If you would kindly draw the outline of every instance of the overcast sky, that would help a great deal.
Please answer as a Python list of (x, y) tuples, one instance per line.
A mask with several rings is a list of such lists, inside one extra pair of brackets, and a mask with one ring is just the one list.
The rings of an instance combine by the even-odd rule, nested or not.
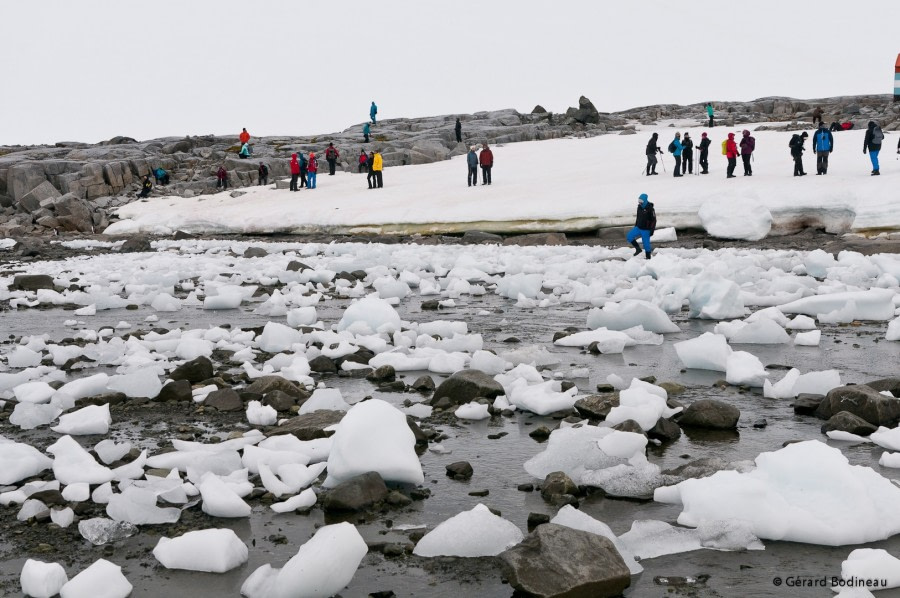
[(156, 0), (152, 3), (116, 0), (0, 0), (0, 21), (4, 26), (0, 103), (0, 144), (49, 143), (66, 140), (97, 142), (119, 134), (140, 139), (191, 134), (237, 134), (243, 126), (256, 135), (305, 135), (337, 131), (367, 120), (369, 102), (376, 100), (380, 118), (409, 117), (508, 108), (528, 112), (537, 104), (559, 113), (585, 95), (603, 112), (650, 104), (752, 99), (774, 95), (810, 98), (847, 94), (892, 93), (894, 63), (899, 49), (900, 0), (700, 0), (364, 0)]

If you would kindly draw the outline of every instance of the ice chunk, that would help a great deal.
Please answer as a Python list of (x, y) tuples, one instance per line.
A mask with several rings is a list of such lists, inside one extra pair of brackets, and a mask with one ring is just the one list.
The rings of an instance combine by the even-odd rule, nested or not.
[(679, 358), (686, 368), (711, 370), (725, 372), (727, 368), (727, 360), (732, 351), (728, 344), (725, 336), (706, 332), (700, 336), (686, 341), (675, 343), (674, 347)]
[(160, 392), (162, 385), (156, 373), (151, 369), (141, 369), (132, 373), (110, 377), (107, 386), (110, 391), (117, 392), (121, 392), (129, 397), (140, 397), (155, 398)]
[(81, 520), (78, 525), (80, 535), (94, 545), (101, 545), (121, 540), (132, 536), (138, 532), (138, 528), (134, 525), (130, 523), (103, 518), (93, 518), (91, 519)]
[(153, 551), (154, 556), (165, 568), (216, 573), (225, 573), (245, 563), (248, 558), (248, 548), (238, 537), (232, 529), (210, 529), (191, 531), (174, 538), (161, 537)]
[(77, 316), (92, 316), (96, 315), (97, 309), (96, 304), (93, 304), (77, 309), (72, 313)]
[(188, 360), (192, 360), (201, 356), (208, 357), (212, 354), (214, 347), (213, 343), (203, 339), (187, 337), (182, 337), (178, 342), (174, 352), (179, 359)]
[(301, 414), (311, 413), (317, 410), (349, 411), (350, 405), (344, 401), (340, 390), (331, 388), (318, 388), (313, 393), (301, 406), (298, 413)]
[(253, 425), (269, 426), (276, 425), (278, 418), (277, 411), (270, 406), (263, 406), (260, 401), (250, 401), (246, 410), (246, 415), (249, 423)]
[(352, 304), (346, 309), (337, 326), (338, 331), (350, 329), (357, 334), (371, 334), (377, 332), (391, 332), (400, 330), (401, 326), (400, 316), (390, 303), (377, 297), (370, 296), (359, 300)]
[(35, 499), (29, 499), (25, 500), (16, 516), (18, 521), (25, 521), (40, 514), (46, 515), (48, 510), (47, 505), (42, 501)]
[(894, 453), (884, 452), (879, 459), (879, 464), (884, 467), (895, 468), (900, 468), (900, 453)]
[(642, 300), (631, 299), (618, 302), (606, 302), (602, 308), (594, 308), (589, 311), (587, 318), (587, 327), (592, 329), (603, 328), (616, 331), (620, 331), (637, 326), (642, 326), (644, 330), (656, 333), (665, 333), (680, 332), (679, 327), (671, 321), (666, 313), (656, 305)]
[(250, 516), (251, 508), (241, 497), (216, 475), (212, 473), (205, 473), (198, 487), (202, 498), (202, 509), (204, 513), (214, 517), (232, 518)]
[(74, 400), (99, 394), (105, 392), (110, 379), (108, 375), (103, 373), (99, 373), (91, 376), (71, 381), (60, 388), (57, 393), (70, 397)]
[(894, 451), (900, 451), (900, 427), (892, 428), (888, 428), (881, 426), (869, 436), (870, 440), (879, 446)]
[(178, 311), (181, 307), (181, 300), (178, 299), (166, 293), (159, 293), (153, 299), (149, 305), (156, 311), (161, 312), (173, 312)]
[(900, 341), (900, 318), (896, 318), (889, 323), (885, 338), (889, 341)]
[(328, 458), (326, 487), (332, 487), (341, 482), (370, 471), (378, 472), (385, 481), (418, 484), (423, 483), (424, 477), (421, 465), (415, 451), (415, 439), (404, 414), (386, 402), (378, 399), (373, 399), (355, 404), (343, 418), (333, 440), (332, 448)]
[(794, 317), (786, 326), (788, 329), (801, 330), (812, 330), (816, 329), (816, 323), (814, 318), (801, 314)]
[(73, 502), (80, 502), (88, 500), (90, 497), (90, 491), (89, 484), (85, 483), (76, 483), (67, 486), (63, 489), (61, 494), (66, 501)]
[(92, 484), (100, 484), (112, 480), (114, 476), (112, 470), (97, 463), (91, 455), (70, 436), (66, 435), (62, 437), (46, 450), (55, 456), (52, 466), (55, 478), (65, 485), (81, 482)]
[(34, 381), (25, 383), (14, 387), (13, 391), (17, 401), (21, 403), (41, 404), (49, 402), (56, 390), (44, 381)]
[(698, 216), (704, 229), (713, 237), (724, 239), (735, 239), (757, 241), (766, 237), (770, 232), (773, 220), (768, 208), (757, 201), (739, 201), (730, 203), (727, 210), (723, 210), (722, 203), (718, 198), (703, 203), (698, 212)]
[(279, 503), (275, 503), (271, 505), (272, 510), (278, 513), (286, 513), (310, 508), (317, 502), (317, 497), (314, 491), (310, 487), (299, 494)]
[(365, 542), (353, 525), (347, 522), (324, 526), (279, 570), (267, 565), (258, 568), (242, 585), (240, 593), (248, 598), (327, 598), (336, 594), (349, 584), (368, 548)]
[(395, 279), (390, 276), (386, 276), (375, 279), (372, 284), (373, 288), (378, 292), (378, 296), (382, 299), (398, 298), (403, 299), (412, 292), (406, 282)]
[(291, 327), (275, 322), (267, 322), (262, 333), (256, 340), (259, 348), (263, 351), (270, 353), (276, 353), (289, 350), (296, 343), (301, 342), (301, 333)]
[(76, 435), (107, 434), (111, 423), (110, 407), (108, 403), (101, 405), (89, 405), (83, 408), (61, 416), (58, 425), (51, 428), (55, 432), (63, 434)]
[(557, 391), (558, 383), (553, 381), (549, 381), (536, 384), (529, 384), (527, 378), (515, 378), (510, 382), (503, 382), (507, 400), (518, 409), (523, 409), (541, 415), (545, 415), (561, 411), (567, 411), (572, 409), (577, 399), (577, 388), (573, 387), (565, 391)]
[(505, 276), (497, 283), (497, 294), (509, 299), (517, 299), (520, 294), (529, 299), (534, 299), (541, 290), (543, 282), (543, 276), (540, 274), (532, 274), (518, 273)]
[[(873, 288), (865, 291), (853, 291), (823, 294), (803, 298), (780, 306), (782, 313), (795, 313), (816, 316), (842, 310), (847, 310), (841, 314), (844, 319), (855, 320), (886, 321), (894, 317), (893, 298), (895, 294), (893, 290)], [(852, 309), (847, 309), (852, 301)]]
[(819, 346), (821, 335), (821, 330), (813, 330), (808, 332), (800, 332), (795, 335), (794, 344), (800, 346)]
[(313, 306), (306, 306), (292, 309), (287, 312), (287, 324), (292, 327), (307, 326), (311, 326), (315, 324), (318, 318), (316, 308)]
[(502, 373), (511, 368), (512, 364), (491, 352), (483, 350), (477, 350), (472, 356), (469, 364), (469, 368), (481, 371), (491, 376)]
[(512, 523), (495, 515), (484, 504), (478, 504), (471, 510), (460, 513), (439, 524), (435, 529), (425, 535), (417, 544), (414, 550), (415, 555), (424, 557), (447, 556), (469, 557), (494, 556), (522, 541), (525, 535)]
[(793, 389), (797, 381), (800, 377), (800, 371), (793, 367), (781, 380), (773, 385), (767, 378), (764, 382), (763, 389), (764, 397), (768, 398), (779, 399), (792, 398), (796, 396)]
[(624, 463), (626, 459), (610, 456), (600, 449), (598, 441), (615, 432), (612, 428), (592, 426), (558, 428), (552, 432), (543, 452), (536, 455), (525, 463), (524, 468), (533, 477), (543, 479), (551, 472), (562, 471), (577, 483), (581, 480), (586, 471), (602, 469)]
[(102, 462), (108, 465), (121, 459), (128, 454), (132, 447), (131, 443), (127, 441), (121, 443), (117, 443), (109, 438), (100, 442), (95, 445), (94, 450)]
[(699, 550), (702, 546), (696, 530), (675, 527), (663, 521), (651, 520), (636, 520), (629, 531), (621, 535), (619, 540), (630, 552), (642, 560), (667, 555)]
[(51, 598), (58, 594), (63, 585), (69, 580), (64, 569), (59, 563), (48, 563), (31, 559), (27, 559), (21, 571), (20, 578), (22, 593), (33, 598)]
[(39, 426), (49, 424), (61, 414), (63, 410), (55, 405), (47, 404), (17, 403), (9, 419), (10, 423), (26, 430), (35, 428)]
[(172, 523), (177, 522), (180, 517), (181, 510), (177, 508), (157, 508), (157, 495), (153, 491), (129, 485), (121, 494), (112, 494), (106, 508), (107, 514), (112, 520), (126, 522), (135, 525)]
[(632, 382), (631, 386), (627, 389), (620, 391), (619, 405), (611, 409), (605, 420), (608, 425), (612, 426), (630, 419), (635, 421), (646, 431), (654, 427), (659, 417), (670, 417), (680, 411), (680, 409), (669, 409), (666, 403), (665, 391), (657, 386), (663, 392), (663, 396), (647, 388), (639, 383)]
[(475, 402), (471, 402), (458, 407), (454, 412), (454, 414), (457, 418), (471, 420), (480, 420), (490, 418), (489, 407), (487, 404), (482, 404)]
[(74, 520), (74, 511), (68, 507), (60, 509), (51, 509), (50, 516), (52, 522), (62, 528), (67, 528)]
[(764, 318), (761, 318), (756, 321), (749, 323), (733, 334), (729, 340), (732, 343), (755, 344), (784, 344), (790, 342), (790, 337), (780, 325), (772, 320)]
[(603, 354), (614, 354), (621, 353), (630, 339), (627, 334), (617, 331), (608, 330), (604, 327), (599, 329), (585, 332), (580, 332), (557, 339), (554, 344), (558, 346), (577, 347), (585, 347), (595, 342), (598, 350)]
[(874, 588), (879, 590), (900, 587), (900, 559), (893, 556), (883, 549), (860, 548), (853, 550), (841, 566), (841, 576), (844, 581), (866, 580), (875, 583)]
[(768, 375), (764, 367), (758, 358), (749, 352), (737, 351), (733, 351), (728, 357), (726, 361), (726, 380), (729, 384), (756, 387), (763, 386)]
[(824, 370), (826, 371), (810, 372), (799, 376), (792, 389), (793, 397), (803, 393), (824, 395), (834, 388), (841, 386), (840, 373), (836, 370)]
[(37, 352), (23, 346), (18, 346), (7, 354), (7, 365), (11, 368), (22, 368), (35, 367), (41, 365), (42, 356), (40, 352)]
[(632, 575), (638, 574), (643, 571), (643, 567), (636, 561), (634, 556), (606, 524), (569, 505), (565, 505), (561, 508), (550, 522), (556, 524), (596, 534), (606, 538), (612, 542), (629, 569)]
[(133, 587), (121, 572), (121, 567), (103, 559), (99, 559), (86, 569), (71, 579), (61, 588), (60, 593), (61, 598), (125, 598), (131, 594)]
[(728, 280), (712, 273), (706, 273), (698, 276), (693, 282), (693, 287), (688, 298), (690, 306), (689, 317), (693, 318), (710, 319), (718, 320), (740, 318), (744, 316), (746, 311), (739, 286), (733, 281)]

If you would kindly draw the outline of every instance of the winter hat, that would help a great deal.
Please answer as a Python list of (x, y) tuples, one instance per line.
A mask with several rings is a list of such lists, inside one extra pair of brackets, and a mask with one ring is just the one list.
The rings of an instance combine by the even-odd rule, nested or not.
[(742, 131), (743, 136), (748, 136), (750, 135), (750, 131), (745, 129), (745, 130)]
[(801, 135), (801, 137), (805, 137), (804, 138), (808, 137), (808, 134), (805, 130)]
[(706, 138), (707, 137), (707, 133), (705, 132), (703, 132), (701, 136), (702, 138)]
[(648, 195), (645, 193), (643, 193), (639, 195), (639, 199), (645, 202), (648, 200)]
[(868, 125), (868, 128), (875, 128), (873, 127), (877, 126), (875, 122), (875, 121), (869, 121)]

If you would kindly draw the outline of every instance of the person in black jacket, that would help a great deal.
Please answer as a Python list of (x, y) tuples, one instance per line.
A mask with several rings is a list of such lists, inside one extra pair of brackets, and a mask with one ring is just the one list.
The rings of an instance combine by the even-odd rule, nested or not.
[(377, 180), (376, 174), (373, 170), (374, 158), (376, 152), (372, 150), (369, 154), (366, 165), (367, 173), (368, 171), (367, 178), (368, 188), (371, 189), (375, 187)]
[(688, 132), (685, 132), (682, 143), (683, 147), (682, 152), (682, 174), (693, 174), (693, 149), (694, 145), (692, 140), (690, 137)]
[(268, 185), (268, 167), (261, 161), (258, 168), (258, 186)]
[(656, 216), (653, 204), (648, 201), (648, 195), (644, 193), (640, 195), (637, 209), (635, 225), (632, 230), (628, 232), (626, 239), (635, 249), (635, 256), (639, 255), (642, 249), (636, 240), (639, 235), (642, 238), (644, 251), (647, 259), (651, 259), (652, 249), (650, 238), (654, 232), (656, 227)]
[(152, 189), (152, 183), (149, 175), (145, 175), (142, 184), (142, 188), (140, 194), (136, 197), (143, 198), (147, 197), (150, 193)]
[(813, 142), (812, 147), (817, 159), (817, 175), (823, 175), (827, 174), (828, 164), (828, 160), (830, 153), (834, 148), (833, 134), (829, 131), (825, 123), (820, 120), (819, 127), (813, 136)]
[(805, 141), (809, 134), (805, 131), (801, 134), (794, 134), (789, 143), (791, 154), (794, 160), (794, 176), (805, 176), (806, 174), (803, 167), (802, 158), (802, 154), (804, 150), (804, 145)]
[(711, 143), (705, 131), (701, 136), (701, 141), (697, 146), (699, 151), (698, 164), (702, 169), (700, 174), (708, 174), (708, 150)]
[(874, 121), (869, 121), (864, 141), (864, 147), (863, 151), (864, 155), (868, 151), (873, 168), (871, 175), (880, 175), (880, 168), (878, 158), (884, 137), (882, 130)]
[(462, 127), (461, 122), (459, 118), (456, 119), (455, 128), (455, 134), (457, 143), (460, 143), (462, 140)]
[(647, 157), (646, 176), (657, 175), (656, 166), (658, 161), (656, 157), (657, 153), (663, 153), (661, 149), (657, 147), (658, 133), (653, 133), (646, 147), (645, 153)]

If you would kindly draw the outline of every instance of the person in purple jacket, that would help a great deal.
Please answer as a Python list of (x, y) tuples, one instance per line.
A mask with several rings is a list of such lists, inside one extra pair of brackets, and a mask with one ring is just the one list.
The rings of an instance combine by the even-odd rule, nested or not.
[(751, 136), (749, 130), (743, 130), (742, 134), (742, 138), (739, 144), (744, 170), (744, 176), (752, 176), (752, 172), (751, 161), (752, 153), (755, 149), (755, 138)]

